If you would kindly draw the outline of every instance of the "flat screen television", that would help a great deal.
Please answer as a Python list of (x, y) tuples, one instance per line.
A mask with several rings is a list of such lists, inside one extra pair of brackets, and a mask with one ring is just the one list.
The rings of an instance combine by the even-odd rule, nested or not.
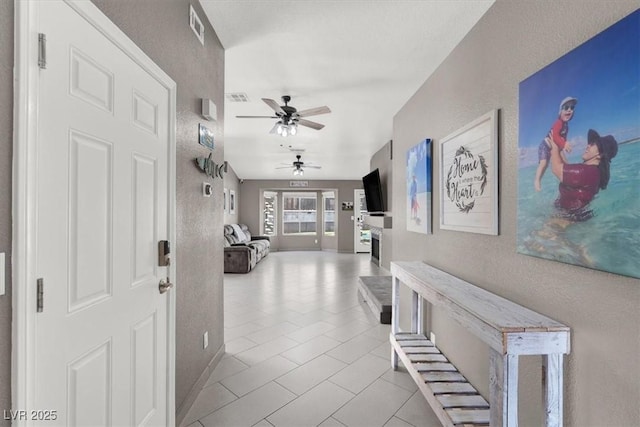
[(379, 169), (374, 170), (362, 178), (365, 195), (367, 210), (370, 215), (384, 215), (385, 209), (384, 205), (382, 188), (380, 179)]

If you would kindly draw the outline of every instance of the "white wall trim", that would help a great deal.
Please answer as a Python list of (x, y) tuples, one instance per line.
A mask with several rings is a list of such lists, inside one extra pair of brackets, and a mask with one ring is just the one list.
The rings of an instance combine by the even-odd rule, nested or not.
[[(35, 206), (35, 168), (30, 167), (35, 151), (35, 138), (37, 131), (37, 116), (36, 112), (38, 85), (37, 72), (37, 33), (29, 30), (36, 22), (34, 2), (24, 2), (15, 0), (14, 51), (14, 107), (12, 213), (13, 228), (12, 245), (12, 291), (13, 295), (12, 308), (12, 408), (30, 408), (34, 398), (33, 373), (35, 369), (34, 344), (34, 292), (28, 292), (27, 283), (35, 283), (32, 265), (34, 258), (34, 234), (29, 232), (35, 226), (34, 210)], [(16, 421), (15, 425), (24, 425), (24, 422)]]
[(200, 393), (204, 388), (209, 378), (225, 354), (225, 344), (223, 343), (207, 365), (193, 386), (176, 412), (176, 424), (174, 425), (182, 426), (185, 419)]

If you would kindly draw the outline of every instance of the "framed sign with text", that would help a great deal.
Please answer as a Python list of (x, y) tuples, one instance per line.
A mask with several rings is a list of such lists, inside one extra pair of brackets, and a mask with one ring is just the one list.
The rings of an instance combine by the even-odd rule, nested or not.
[(440, 143), (440, 228), (443, 229), (493, 235), (498, 235), (498, 177), (497, 110), (493, 110), (439, 141)]

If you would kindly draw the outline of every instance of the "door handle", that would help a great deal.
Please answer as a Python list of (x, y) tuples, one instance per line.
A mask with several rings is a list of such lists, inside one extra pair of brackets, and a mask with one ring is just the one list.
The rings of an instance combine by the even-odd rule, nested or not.
[(174, 284), (170, 282), (169, 278), (167, 278), (165, 283), (165, 279), (161, 279), (159, 283), (159, 294), (163, 294), (167, 292), (172, 288), (173, 288)]

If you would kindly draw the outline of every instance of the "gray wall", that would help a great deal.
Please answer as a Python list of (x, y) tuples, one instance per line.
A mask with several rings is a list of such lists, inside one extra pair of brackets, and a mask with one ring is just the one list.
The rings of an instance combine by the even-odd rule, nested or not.
[[(394, 223), (393, 260), (422, 260), (461, 278), (564, 323), (572, 328), (572, 352), (565, 360), (565, 421), (567, 426), (637, 426), (640, 419), (640, 332), (640, 280), (516, 254), (516, 217), (518, 145), (518, 86), (521, 81), (630, 13), (639, 6), (638, 1), (579, 1), (543, 2), (498, 0), (447, 59), (398, 113), (394, 119), (393, 202)], [(427, 136), (435, 139), (434, 160), (439, 157), (438, 140), (494, 108), (500, 108), (499, 131), (500, 236), (494, 236), (439, 230), (439, 197), (434, 196), (434, 234), (427, 236), (406, 231), (405, 209), (404, 152)], [(488, 352), (486, 346), (452, 323), (442, 312), (435, 311), (432, 322), (440, 348), (487, 397), (488, 393)], [(521, 369), (520, 393), (521, 426), (541, 425), (539, 357), (525, 358)], [(434, 161), (434, 195), (438, 194), (439, 163)]]
[[(5, 282), (7, 291), (5, 295), (0, 296), (0, 411), (10, 408), (11, 396), (11, 318), (12, 314), (11, 295), (11, 221), (12, 199), (11, 185), (13, 134), (13, 32), (13, 1), (3, 0), (0, 3), (0, 252), (5, 252)], [(1, 418), (0, 426), (10, 426), (9, 422)]]
[[(296, 236), (288, 237), (279, 235), (272, 239), (274, 250), (318, 250), (323, 249), (336, 250), (343, 253), (354, 253), (354, 230), (353, 211), (342, 211), (341, 202), (354, 202), (354, 189), (362, 189), (362, 182), (357, 180), (309, 180), (309, 186), (305, 188), (289, 188), (289, 180), (244, 180), (239, 187), (239, 222), (248, 225), (250, 230), (255, 234), (259, 234), (261, 217), (261, 190), (276, 190), (280, 189), (289, 191), (304, 190), (337, 190), (337, 214), (338, 220), (337, 243), (328, 241), (323, 244), (321, 236)], [(319, 243), (314, 243), (317, 238)], [(278, 230), (282, 230), (280, 224)]]
[[(202, 373), (206, 370), (217, 351), (223, 347), (222, 242), (221, 230), (223, 222), (222, 205), (216, 202), (222, 199), (222, 180), (208, 178), (197, 170), (193, 161), (195, 157), (208, 155), (208, 150), (197, 143), (198, 123), (210, 123), (200, 118), (200, 99), (205, 97), (213, 100), (218, 108), (218, 125), (215, 129), (216, 146), (213, 157), (216, 163), (223, 162), (224, 72), (224, 51), (213, 30), (205, 19), (205, 47), (197, 40), (188, 25), (189, 3), (193, 4), (202, 19), (206, 17), (198, 2), (186, 0), (161, 1), (149, 0), (124, 1), (116, 0), (94, 0), (95, 4), (177, 83), (177, 241), (174, 245), (177, 264), (177, 311), (176, 404), (179, 408)], [(10, 251), (11, 241), (10, 217), (11, 199), (12, 123), (13, 1), (1, 0), (0, 5), (0, 161), (0, 228), (0, 251)], [(10, 408), (10, 303), (10, 295), (0, 297), (0, 410)], [(215, 194), (212, 199), (202, 198), (202, 184), (204, 180), (213, 183)], [(209, 330), (209, 348), (202, 350), (203, 332)]]

